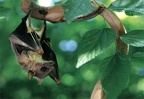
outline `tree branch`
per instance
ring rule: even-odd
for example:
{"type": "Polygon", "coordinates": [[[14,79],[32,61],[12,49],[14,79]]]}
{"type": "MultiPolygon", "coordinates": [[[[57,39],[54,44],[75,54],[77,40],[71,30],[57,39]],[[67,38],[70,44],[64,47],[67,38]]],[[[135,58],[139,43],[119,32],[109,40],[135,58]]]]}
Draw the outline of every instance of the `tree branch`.
{"type": "MultiPolygon", "coordinates": [[[[39,6],[32,2],[28,0],[22,0],[21,9],[26,13],[28,13],[31,9],[31,17],[42,20],[45,20],[53,23],[64,22],[66,21],[66,18],[64,16],[64,11],[62,7],[63,4],[66,4],[64,3],[51,7],[45,7],[39,6]]],[[[92,12],[88,14],[81,17],[78,17],[73,20],[74,21],[78,21],[90,19],[98,15],[103,11],[105,7],[101,5],[101,6],[94,2],[91,2],[94,4],[91,4],[96,6],[96,7],[92,12]]]]}

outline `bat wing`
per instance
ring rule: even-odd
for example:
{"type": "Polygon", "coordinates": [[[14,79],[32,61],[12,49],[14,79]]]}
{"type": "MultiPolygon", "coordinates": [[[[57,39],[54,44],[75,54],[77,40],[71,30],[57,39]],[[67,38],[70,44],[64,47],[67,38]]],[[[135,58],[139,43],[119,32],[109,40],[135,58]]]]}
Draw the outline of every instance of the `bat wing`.
{"type": "MultiPolygon", "coordinates": [[[[59,79],[60,81],[59,74],[59,70],[57,61],[56,56],[51,47],[50,42],[50,38],[46,38],[46,33],[45,35],[46,31],[46,27],[45,28],[43,34],[41,36],[41,42],[40,40],[43,50],[44,50],[44,54],[42,56],[43,59],[46,60],[50,60],[54,62],[54,70],[50,72],[49,76],[58,84],[60,83],[59,79]]],[[[46,25],[46,24],[44,21],[45,27],[46,25]]]]}
{"type": "Polygon", "coordinates": [[[33,75],[39,78],[40,79],[42,79],[48,75],[58,84],[60,83],[59,72],[58,66],[55,53],[53,51],[50,44],[50,39],[45,37],[46,29],[46,24],[45,20],[44,23],[40,32],[40,34],[37,33],[37,31],[33,30],[30,25],[31,24],[29,18],[29,14],[22,18],[22,21],[16,29],[10,34],[9,38],[11,42],[12,47],[16,55],[19,62],[24,68],[27,71],[32,71],[27,73],[31,75],[29,75],[29,78],[32,78],[33,75]],[[51,70],[45,71],[43,73],[43,68],[47,68],[51,70]],[[52,65],[50,64],[52,61],[52,65]]]}
{"type": "Polygon", "coordinates": [[[11,42],[13,49],[16,54],[17,55],[18,55],[24,50],[31,50],[39,53],[44,51],[42,49],[42,48],[39,41],[38,40],[38,35],[34,32],[36,31],[31,31],[33,32],[29,33],[28,28],[31,28],[27,26],[26,22],[29,17],[29,15],[26,15],[23,19],[22,17],[22,21],[18,27],[10,34],[9,38],[11,42]]]}
{"type": "Polygon", "coordinates": [[[50,41],[49,43],[47,39],[44,39],[42,43],[42,46],[44,50],[44,54],[42,55],[43,59],[48,60],[50,60],[54,62],[54,70],[50,72],[49,76],[55,81],[56,81],[57,85],[58,84],[60,83],[59,79],[60,81],[59,74],[59,70],[57,61],[55,53],[53,51],[50,46],[50,41]]]}

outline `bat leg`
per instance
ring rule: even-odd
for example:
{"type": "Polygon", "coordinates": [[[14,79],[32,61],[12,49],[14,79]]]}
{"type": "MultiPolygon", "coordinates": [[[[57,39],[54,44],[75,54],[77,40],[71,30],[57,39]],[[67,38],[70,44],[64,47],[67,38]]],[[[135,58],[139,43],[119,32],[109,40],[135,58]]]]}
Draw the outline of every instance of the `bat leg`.
{"type": "Polygon", "coordinates": [[[36,35],[39,35],[40,39],[42,39],[42,36],[45,35],[46,27],[46,23],[45,20],[40,30],[36,30],[34,31],[38,34],[36,35]]]}

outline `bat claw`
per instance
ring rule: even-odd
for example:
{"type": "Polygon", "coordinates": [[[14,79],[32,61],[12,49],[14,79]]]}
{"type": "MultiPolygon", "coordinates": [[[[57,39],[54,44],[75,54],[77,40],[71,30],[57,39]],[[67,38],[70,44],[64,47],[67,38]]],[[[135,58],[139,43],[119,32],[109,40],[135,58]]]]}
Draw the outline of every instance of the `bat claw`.
{"type": "Polygon", "coordinates": [[[41,49],[36,52],[41,55],[45,53],[44,52],[43,49],[41,49]]]}

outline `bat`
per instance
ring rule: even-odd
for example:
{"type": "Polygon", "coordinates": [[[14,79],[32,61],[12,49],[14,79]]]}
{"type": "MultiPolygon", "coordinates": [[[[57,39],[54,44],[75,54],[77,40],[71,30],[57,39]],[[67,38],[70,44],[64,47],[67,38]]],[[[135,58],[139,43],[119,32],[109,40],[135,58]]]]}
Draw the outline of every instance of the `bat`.
{"type": "Polygon", "coordinates": [[[60,84],[60,80],[59,73],[58,65],[55,53],[53,51],[50,44],[50,38],[46,38],[46,24],[45,20],[44,22],[41,29],[38,31],[35,30],[31,27],[30,16],[28,13],[26,16],[22,18],[22,22],[19,25],[9,36],[10,41],[12,46],[13,51],[19,63],[23,68],[24,70],[28,72],[28,78],[31,79],[32,79],[34,75],[38,80],[38,85],[41,85],[42,81],[45,77],[49,76],[57,83],[55,84],[60,84]]]}

